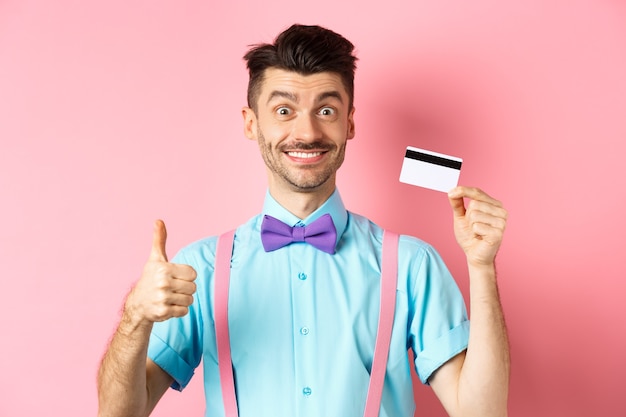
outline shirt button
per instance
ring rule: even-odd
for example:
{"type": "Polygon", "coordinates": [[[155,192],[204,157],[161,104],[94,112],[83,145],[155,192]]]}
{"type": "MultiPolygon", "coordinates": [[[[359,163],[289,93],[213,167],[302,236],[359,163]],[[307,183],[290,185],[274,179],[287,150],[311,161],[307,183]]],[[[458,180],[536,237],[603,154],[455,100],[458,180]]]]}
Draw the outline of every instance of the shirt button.
{"type": "Polygon", "coordinates": [[[309,334],[309,328],[307,327],[303,327],[300,329],[300,333],[303,335],[305,335],[309,334]]]}
{"type": "Polygon", "coordinates": [[[303,281],[307,279],[307,274],[303,272],[302,272],[298,274],[298,279],[303,281]]]}
{"type": "Polygon", "coordinates": [[[304,387],[302,391],[304,396],[310,396],[312,393],[312,391],[310,387],[304,387]]]}

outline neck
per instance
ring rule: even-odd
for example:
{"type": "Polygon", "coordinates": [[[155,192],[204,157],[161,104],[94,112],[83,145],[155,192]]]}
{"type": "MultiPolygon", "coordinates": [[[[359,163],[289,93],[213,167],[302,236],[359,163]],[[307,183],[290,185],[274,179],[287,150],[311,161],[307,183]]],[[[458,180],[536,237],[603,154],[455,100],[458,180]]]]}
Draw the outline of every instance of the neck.
{"type": "Polygon", "coordinates": [[[309,191],[300,191],[286,190],[270,186],[269,191],[273,198],[282,206],[300,219],[304,219],[325,203],[335,190],[335,184],[333,183],[315,190],[309,191]]]}

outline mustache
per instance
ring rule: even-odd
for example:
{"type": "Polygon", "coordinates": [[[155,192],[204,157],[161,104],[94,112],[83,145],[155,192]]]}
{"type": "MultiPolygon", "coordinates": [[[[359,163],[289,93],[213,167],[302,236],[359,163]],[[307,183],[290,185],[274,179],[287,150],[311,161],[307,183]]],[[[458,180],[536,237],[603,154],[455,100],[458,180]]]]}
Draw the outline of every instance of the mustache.
{"type": "Polygon", "coordinates": [[[281,151],[294,150],[308,151],[313,150],[319,150],[326,151],[334,149],[334,145],[319,141],[309,143],[295,142],[287,144],[283,144],[280,148],[281,151]]]}

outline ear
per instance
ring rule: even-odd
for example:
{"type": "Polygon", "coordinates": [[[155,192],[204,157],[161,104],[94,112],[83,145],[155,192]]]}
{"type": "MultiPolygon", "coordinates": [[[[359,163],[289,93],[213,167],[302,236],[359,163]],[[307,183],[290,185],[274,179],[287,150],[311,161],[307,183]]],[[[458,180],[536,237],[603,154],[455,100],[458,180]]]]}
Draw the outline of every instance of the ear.
{"type": "Polygon", "coordinates": [[[252,109],[248,107],[242,107],[242,113],[244,124],[244,134],[248,139],[253,140],[257,140],[257,120],[256,115],[252,109]]]}
{"type": "Polygon", "coordinates": [[[354,117],[355,107],[352,107],[352,108],[348,116],[348,122],[346,136],[347,140],[353,139],[355,136],[355,126],[354,117]]]}

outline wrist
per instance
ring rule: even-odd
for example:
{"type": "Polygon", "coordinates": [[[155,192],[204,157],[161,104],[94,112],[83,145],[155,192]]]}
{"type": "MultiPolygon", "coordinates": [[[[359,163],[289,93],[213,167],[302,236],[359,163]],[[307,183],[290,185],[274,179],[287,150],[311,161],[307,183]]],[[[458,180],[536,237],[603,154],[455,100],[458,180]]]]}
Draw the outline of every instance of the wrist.
{"type": "Polygon", "coordinates": [[[153,322],[149,321],[150,320],[140,318],[135,315],[129,314],[125,311],[122,316],[122,318],[119,325],[118,332],[122,334],[127,337],[133,337],[149,336],[152,330],[153,322]]]}
{"type": "Polygon", "coordinates": [[[486,263],[479,263],[468,261],[467,263],[469,275],[471,280],[491,281],[496,282],[496,267],[494,262],[486,263]]]}
{"type": "Polygon", "coordinates": [[[133,293],[131,292],[127,298],[123,310],[120,324],[120,328],[125,334],[129,334],[139,332],[144,332],[151,333],[153,322],[150,320],[141,312],[142,308],[140,304],[136,305],[133,301],[133,293]]]}
{"type": "Polygon", "coordinates": [[[479,262],[468,259],[467,262],[468,268],[477,272],[488,273],[493,273],[495,274],[496,267],[495,266],[495,261],[487,262],[479,262]]]}

